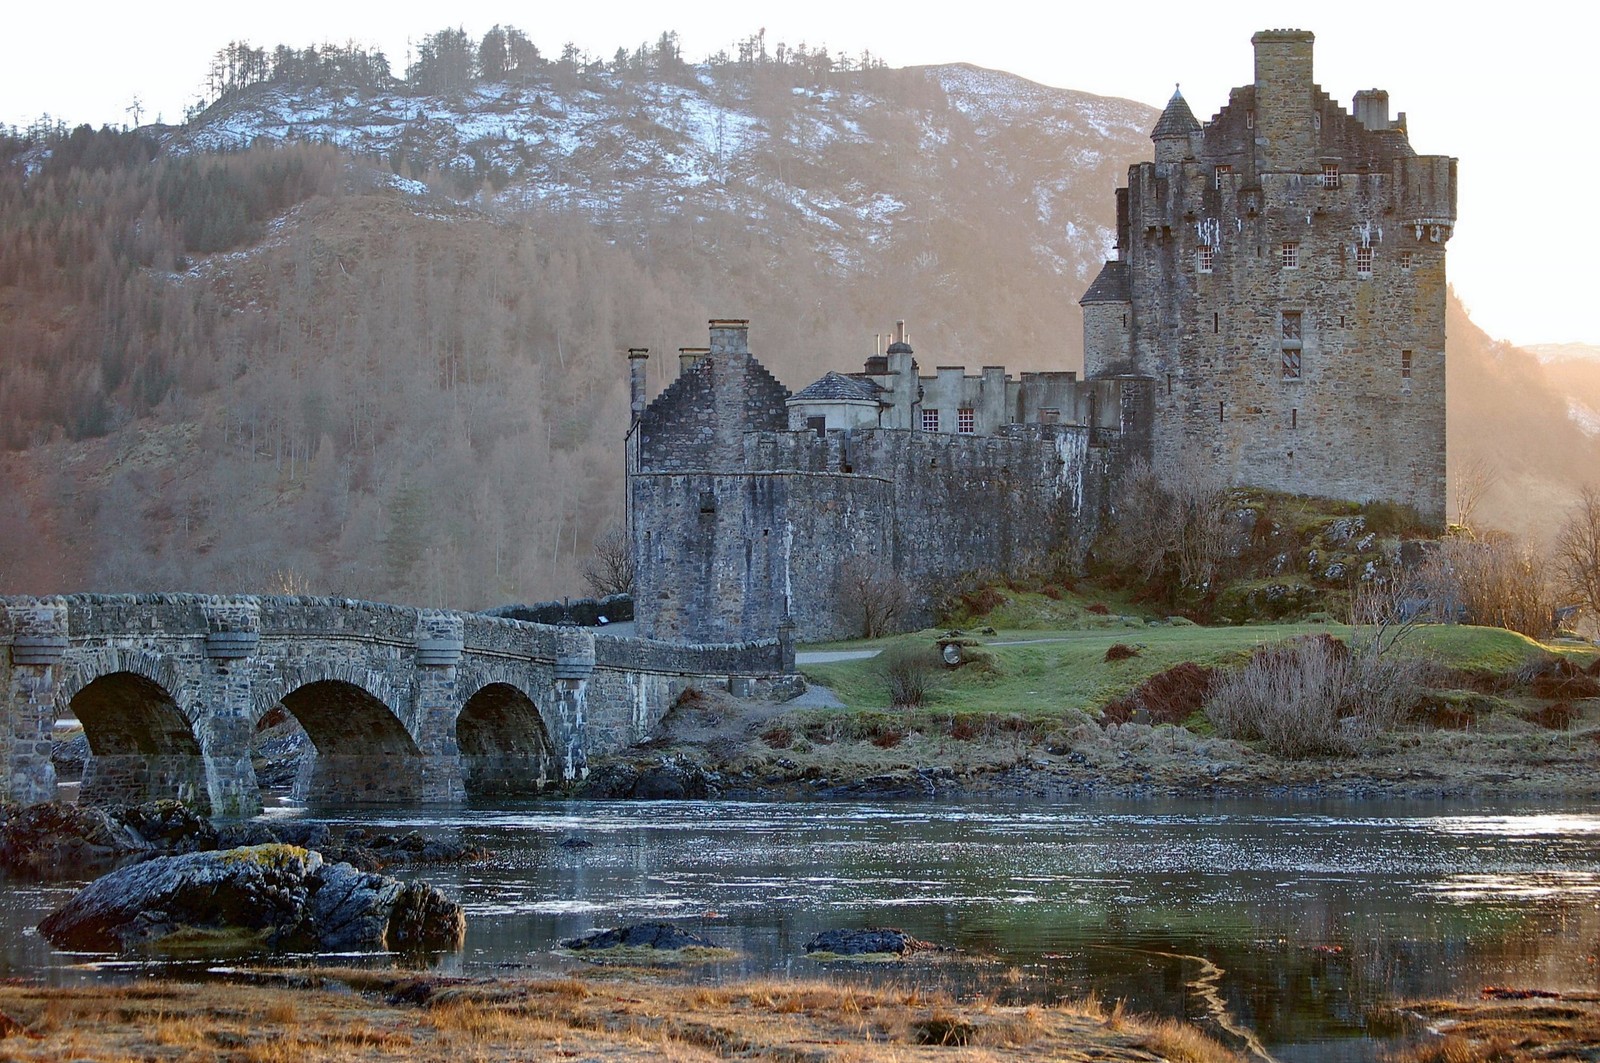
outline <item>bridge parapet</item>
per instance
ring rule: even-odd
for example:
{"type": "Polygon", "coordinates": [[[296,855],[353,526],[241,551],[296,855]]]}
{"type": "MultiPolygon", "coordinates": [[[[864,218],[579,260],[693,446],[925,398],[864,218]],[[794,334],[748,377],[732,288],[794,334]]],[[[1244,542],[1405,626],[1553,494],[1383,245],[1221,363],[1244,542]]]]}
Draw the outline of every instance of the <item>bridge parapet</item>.
{"type": "Polygon", "coordinates": [[[222,815],[251,814],[261,806],[249,750],[259,722],[279,706],[301,723],[317,752],[304,777],[305,797],[389,801],[455,801],[472,785],[487,793],[528,793],[554,778],[582,778],[590,755],[645,739],[685,687],[726,687],[743,693],[792,670],[792,647],[776,640],[722,646],[677,644],[607,634],[601,629],[531,623],[481,615],[332,598],[179,594],[85,595],[0,598],[0,795],[32,802],[55,794],[50,732],[56,719],[71,712],[83,723],[92,750],[80,801],[129,801],[175,795],[222,815]]]}

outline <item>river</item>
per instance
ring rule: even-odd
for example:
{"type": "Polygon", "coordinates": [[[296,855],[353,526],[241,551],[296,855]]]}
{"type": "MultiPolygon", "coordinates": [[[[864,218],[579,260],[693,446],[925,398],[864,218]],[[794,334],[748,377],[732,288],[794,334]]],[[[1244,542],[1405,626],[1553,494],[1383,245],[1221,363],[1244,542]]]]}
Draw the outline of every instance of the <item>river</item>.
{"type": "MultiPolygon", "coordinates": [[[[1047,806],[986,803],[543,802],[454,810],[319,813],[336,824],[457,836],[490,850],[485,862],[418,873],[464,903],[470,917],[466,947],[440,967],[467,974],[561,972],[578,962],[554,952],[559,940],[593,928],[661,917],[677,921],[736,951],[738,958],[702,968],[698,978],[773,973],[895,979],[1018,1000],[1084,996],[1089,990],[1138,1010],[1203,1019],[1220,1008],[1289,1063],[1372,1058],[1380,1046],[1366,1035],[1369,1008],[1388,999],[1475,991],[1489,984],[1596,988],[1600,933],[1600,811],[1556,804],[1466,805],[1447,802],[1094,801],[1047,806]],[[805,959],[804,941],[821,928],[887,924],[963,951],[908,968],[843,971],[805,959]],[[558,845],[573,836],[593,843],[586,849],[558,845]]],[[[0,972],[74,980],[148,969],[52,952],[31,927],[73,887],[6,882],[0,896],[0,972]]]]}

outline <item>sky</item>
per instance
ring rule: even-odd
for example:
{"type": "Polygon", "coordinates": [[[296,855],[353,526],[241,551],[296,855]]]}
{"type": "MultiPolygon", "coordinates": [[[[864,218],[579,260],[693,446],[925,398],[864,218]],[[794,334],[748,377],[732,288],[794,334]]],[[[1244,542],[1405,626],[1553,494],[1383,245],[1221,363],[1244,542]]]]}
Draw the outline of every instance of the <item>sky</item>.
{"type": "Polygon", "coordinates": [[[1261,28],[1294,27],[1314,31],[1316,81],[1347,108],[1358,88],[1386,88],[1393,113],[1404,110],[1415,150],[1459,158],[1458,226],[1449,247],[1448,273],[1475,321],[1491,335],[1517,343],[1582,342],[1600,345],[1600,323],[1589,311],[1599,273],[1592,258],[1597,227],[1581,175],[1600,172],[1600,146],[1587,105],[1594,90],[1593,51],[1569,4],[1538,0],[1495,6],[1493,18],[1474,17],[1467,6],[1394,0],[1379,4],[1142,0],[1137,5],[1071,0],[1051,5],[994,0],[978,5],[889,5],[870,0],[818,0],[769,6],[713,0],[675,8],[633,0],[530,6],[488,0],[455,0],[449,5],[295,0],[239,5],[181,0],[162,4],[15,5],[0,36],[0,124],[24,126],[45,113],[73,124],[128,124],[136,96],[146,120],[178,121],[198,92],[212,53],[232,39],[263,46],[353,41],[385,50],[396,73],[403,74],[410,42],[450,25],[477,36],[496,23],[521,27],[548,56],[569,40],[600,57],[677,30],[687,59],[696,60],[764,27],[768,41],[875,54],[895,67],[960,61],[1011,72],[1044,84],[1163,105],[1177,84],[1202,122],[1226,103],[1228,88],[1253,80],[1250,35],[1261,28]],[[1544,218],[1545,199],[1563,206],[1554,219],[1544,218]]]}

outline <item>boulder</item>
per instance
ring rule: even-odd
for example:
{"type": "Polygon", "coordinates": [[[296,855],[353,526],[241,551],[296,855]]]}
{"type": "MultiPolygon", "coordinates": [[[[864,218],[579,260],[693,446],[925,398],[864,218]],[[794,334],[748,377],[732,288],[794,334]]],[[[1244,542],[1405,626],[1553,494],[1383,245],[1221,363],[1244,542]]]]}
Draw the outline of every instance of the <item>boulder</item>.
{"type": "Polygon", "coordinates": [[[0,869],[32,877],[75,877],[106,867],[131,854],[150,851],[155,847],[121,818],[120,811],[50,802],[19,808],[10,805],[0,810],[0,869]]]}
{"type": "Polygon", "coordinates": [[[823,953],[841,956],[882,955],[904,955],[915,952],[943,951],[943,947],[920,940],[896,928],[827,929],[812,937],[804,946],[807,953],[823,953]]]}
{"type": "Polygon", "coordinates": [[[95,881],[40,923],[40,932],[57,948],[92,951],[138,952],[183,947],[205,952],[210,944],[233,951],[241,947],[273,949],[443,951],[460,947],[466,927],[462,908],[432,888],[325,862],[319,853],[294,846],[273,844],[155,858],[121,869],[95,881]]]}
{"type": "Polygon", "coordinates": [[[575,951],[596,951],[619,948],[643,948],[667,951],[691,948],[718,948],[709,940],[665,922],[648,922],[612,929],[595,931],[582,937],[561,941],[562,947],[575,951]]]}

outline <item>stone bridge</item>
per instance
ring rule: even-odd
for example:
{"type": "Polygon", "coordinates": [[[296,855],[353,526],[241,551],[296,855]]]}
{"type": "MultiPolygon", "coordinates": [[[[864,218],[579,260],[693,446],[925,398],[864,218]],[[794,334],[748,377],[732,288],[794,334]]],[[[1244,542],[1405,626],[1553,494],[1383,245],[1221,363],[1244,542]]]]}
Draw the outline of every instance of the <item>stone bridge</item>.
{"type": "Polygon", "coordinates": [[[542,625],[449,611],[307,597],[231,597],[178,595],[0,597],[0,796],[24,803],[54,798],[56,789],[50,742],[55,721],[70,712],[83,724],[90,749],[79,800],[96,804],[177,797],[216,816],[251,815],[262,808],[249,745],[263,717],[280,706],[302,725],[316,752],[296,795],[314,803],[442,803],[477,795],[531,795],[551,781],[583,778],[588,757],[645,739],[685,687],[722,687],[744,693],[794,671],[792,641],[717,646],[675,644],[603,634],[603,629],[542,625]]]}

